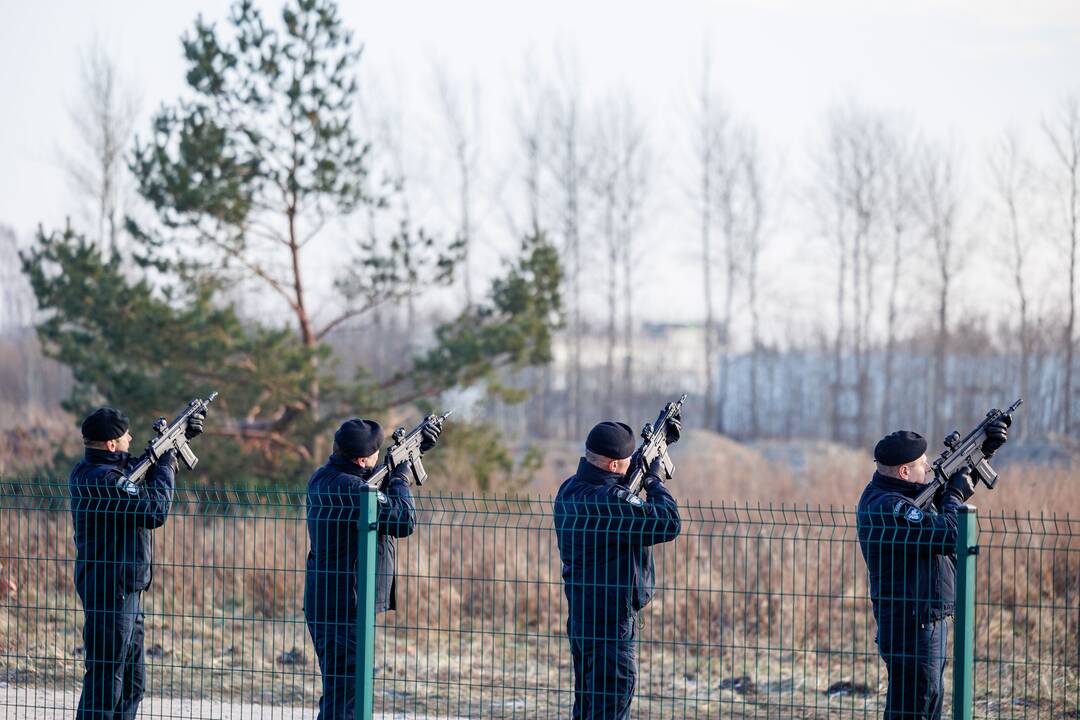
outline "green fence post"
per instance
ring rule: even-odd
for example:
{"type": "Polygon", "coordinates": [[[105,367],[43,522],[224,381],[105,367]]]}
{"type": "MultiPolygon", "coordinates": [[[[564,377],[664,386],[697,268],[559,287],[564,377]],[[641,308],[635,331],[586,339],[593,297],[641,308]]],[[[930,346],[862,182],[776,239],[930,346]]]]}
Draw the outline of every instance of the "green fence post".
{"type": "Polygon", "coordinates": [[[976,507],[965,504],[958,513],[958,529],[956,551],[956,585],[954,641],[953,702],[953,720],[970,720],[973,716],[974,634],[975,628],[975,562],[979,550],[977,544],[977,522],[976,507]]]}
{"type": "Polygon", "coordinates": [[[378,506],[377,493],[373,488],[363,493],[361,516],[367,520],[361,520],[359,557],[357,570],[358,574],[357,660],[355,716],[356,720],[373,720],[374,646],[377,519],[378,506]]]}

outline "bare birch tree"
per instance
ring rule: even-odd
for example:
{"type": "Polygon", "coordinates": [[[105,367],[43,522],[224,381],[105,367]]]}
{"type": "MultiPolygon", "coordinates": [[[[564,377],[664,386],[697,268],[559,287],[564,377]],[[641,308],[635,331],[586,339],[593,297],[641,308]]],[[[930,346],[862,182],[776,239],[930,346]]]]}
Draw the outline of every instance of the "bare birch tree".
{"type": "Polygon", "coordinates": [[[910,132],[905,128],[894,125],[886,134],[886,153],[883,170],[883,204],[885,229],[888,247],[887,286],[883,380],[880,426],[883,432],[894,426],[896,419],[893,414],[895,406],[892,400],[895,390],[895,355],[897,350],[902,282],[906,266],[905,260],[913,231],[914,217],[912,178],[913,171],[912,162],[913,143],[910,132]]]}
{"type": "Polygon", "coordinates": [[[717,389],[717,370],[716,365],[719,341],[717,326],[715,290],[716,282],[714,278],[718,238],[715,230],[717,202],[715,184],[724,180],[724,153],[729,151],[724,142],[731,122],[726,107],[712,85],[710,47],[705,47],[700,84],[696,95],[690,130],[692,137],[691,146],[698,180],[694,199],[697,209],[700,232],[703,290],[704,328],[702,335],[705,379],[704,424],[707,428],[723,431],[722,413],[717,406],[723,401],[724,383],[717,389]]]}
{"type": "MultiPolygon", "coordinates": [[[[416,303],[420,291],[420,248],[430,243],[430,238],[422,227],[417,227],[412,207],[412,182],[406,150],[410,144],[405,123],[405,115],[397,99],[392,100],[384,93],[366,106],[365,111],[373,115],[369,119],[378,151],[373,153],[373,161],[381,165],[385,181],[397,191],[386,201],[393,204],[395,218],[385,218],[385,208],[374,206],[366,208],[370,236],[388,235],[401,247],[402,267],[406,288],[404,293],[405,317],[400,333],[390,333],[385,337],[403,337],[403,347],[392,347],[386,342],[375,343],[379,357],[378,370],[384,372],[391,364],[399,362],[400,355],[411,356],[417,348],[418,322],[416,303]],[[394,226],[387,232],[382,228],[388,219],[394,226]]],[[[387,313],[376,313],[372,320],[377,325],[394,319],[387,313]]],[[[461,238],[466,236],[459,235],[459,243],[465,245],[461,238]]]]}
{"type": "Polygon", "coordinates": [[[457,243],[461,249],[461,269],[466,305],[471,307],[473,303],[472,259],[475,248],[474,206],[477,178],[481,166],[480,141],[483,134],[479,101],[479,91],[475,81],[471,84],[467,97],[463,97],[441,65],[434,67],[440,105],[458,182],[458,232],[457,243]]]}
{"type": "Polygon", "coordinates": [[[854,442],[864,446],[869,439],[869,416],[871,408],[870,363],[872,335],[878,293],[874,281],[881,255],[880,230],[882,219],[882,185],[885,148],[883,122],[881,116],[866,114],[857,118],[850,139],[852,168],[850,197],[855,219],[852,251],[853,293],[855,303],[854,326],[855,395],[856,401],[854,442]]]}
{"type": "Polygon", "coordinates": [[[618,155],[618,232],[620,239],[622,264],[619,273],[625,288],[623,298],[623,357],[622,380],[625,391],[626,405],[624,410],[628,417],[633,411],[637,388],[634,369],[635,325],[635,295],[638,252],[637,240],[646,218],[646,205],[651,188],[651,180],[654,168],[645,125],[632,102],[627,96],[621,104],[618,155]]]}
{"type": "MultiPolygon", "coordinates": [[[[549,120],[546,107],[549,93],[544,91],[539,73],[532,61],[527,60],[521,85],[526,89],[516,99],[511,111],[513,118],[518,153],[515,162],[523,167],[520,178],[522,184],[530,231],[542,228],[541,203],[543,195],[543,158],[547,145],[547,125],[549,120]]],[[[528,230],[511,224],[511,232],[518,237],[528,230]]],[[[508,216],[512,217],[514,212],[508,211],[508,216]]]]}
{"type": "Polygon", "coordinates": [[[77,192],[92,201],[98,242],[115,254],[118,249],[124,206],[126,168],[125,155],[133,136],[139,103],[136,95],[122,75],[117,61],[108,52],[101,40],[97,39],[82,53],[79,69],[79,94],[69,106],[69,116],[80,146],[61,151],[62,161],[71,182],[77,192]]]}
{"type": "Polygon", "coordinates": [[[631,415],[635,393],[633,357],[634,323],[634,270],[636,255],[636,240],[644,219],[644,205],[650,185],[651,159],[647,145],[645,127],[627,90],[610,94],[595,114],[596,124],[592,144],[595,158],[589,176],[590,203],[595,209],[598,235],[603,249],[603,266],[607,281],[603,292],[606,309],[605,366],[602,407],[608,416],[631,415]]]}
{"type": "Polygon", "coordinates": [[[583,250],[581,237],[582,227],[582,194],[587,163],[583,145],[582,107],[577,64],[572,58],[562,58],[558,82],[552,90],[551,129],[550,138],[552,147],[548,154],[553,181],[559,195],[558,228],[562,238],[562,256],[566,267],[564,278],[566,290],[568,350],[566,391],[567,395],[567,437],[578,438],[583,435],[582,418],[582,339],[583,333],[582,280],[583,250]]]}
{"type": "Polygon", "coordinates": [[[833,246],[836,265],[834,310],[836,323],[831,344],[832,364],[829,417],[832,439],[839,441],[849,439],[844,430],[847,418],[847,392],[851,385],[847,369],[848,362],[852,347],[850,336],[852,332],[849,309],[850,255],[852,246],[853,222],[850,210],[849,195],[851,172],[845,115],[841,109],[833,109],[827,118],[822,146],[811,150],[813,176],[810,194],[811,208],[816,217],[820,234],[833,246]]]}
{"type": "MultiPolygon", "coordinates": [[[[1032,199],[1033,168],[1023,154],[1017,133],[1007,131],[997,141],[990,152],[987,163],[990,178],[993,202],[1004,216],[998,234],[999,241],[1003,249],[1003,265],[1009,272],[1017,302],[1018,316],[1017,339],[1020,353],[1019,374],[1020,397],[1030,398],[1031,369],[1034,340],[1031,316],[1031,290],[1025,277],[1029,267],[1033,240],[1027,233],[1026,213],[1030,211],[1032,199]]],[[[1022,422],[1016,430],[1017,437],[1023,439],[1027,426],[1022,422]]]]}
{"type": "Polygon", "coordinates": [[[0,369],[0,401],[12,402],[17,405],[22,401],[31,406],[44,404],[47,389],[46,372],[56,364],[42,357],[36,337],[29,331],[35,321],[36,303],[33,291],[26,277],[22,272],[17,237],[13,229],[0,224],[0,338],[12,342],[14,354],[19,359],[0,369]]]}
{"type": "Polygon", "coordinates": [[[604,297],[606,309],[605,356],[602,405],[605,416],[613,417],[617,414],[616,369],[616,356],[619,343],[619,315],[625,291],[623,281],[620,276],[622,251],[620,233],[617,226],[619,175],[619,120],[611,102],[606,102],[607,109],[599,111],[592,145],[596,150],[596,157],[589,176],[590,201],[596,209],[598,226],[597,233],[601,240],[606,278],[604,297]]]}
{"type": "Polygon", "coordinates": [[[10,227],[0,224],[0,334],[17,329],[29,327],[33,320],[34,296],[29,284],[20,269],[19,250],[15,233],[10,227]]]}
{"type": "Polygon", "coordinates": [[[750,317],[750,436],[757,437],[761,435],[760,413],[759,376],[762,342],[760,288],[760,262],[765,236],[765,220],[767,209],[766,189],[764,185],[763,160],[756,133],[745,130],[741,135],[739,159],[739,174],[744,185],[745,201],[745,218],[740,245],[744,257],[748,308],[750,317]]]}
{"type": "Polygon", "coordinates": [[[712,201],[720,235],[724,290],[724,294],[718,326],[723,334],[720,339],[723,346],[719,371],[719,395],[716,411],[716,422],[715,429],[719,432],[729,432],[729,419],[726,411],[733,352],[733,323],[735,308],[735,289],[741,273],[742,261],[737,245],[742,217],[740,202],[739,152],[737,146],[738,129],[733,122],[725,121],[719,135],[712,182],[712,201]]]}
{"type": "Polygon", "coordinates": [[[934,343],[934,359],[931,389],[932,437],[942,437],[945,426],[946,399],[948,394],[946,365],[949,351],[949,314],[952,286],[956,279],[958,266],[954,259],[958,248],[956,227],[960,196],[957,174],[957,159],[954,150],[927,144],[922,151],[919,164],[916,187],[917,206],[922,230],[932,252],[938,284],[936,290],[936,331],[934,343]]]}
{"type": "MultiPolygon", "coordinates": [[[[519,178],[523,191],[527,215],[528,228],[519,227],[516,220],[516,208],[503,207],[512,233],[518,237],[530,232],[539,233],[544,224],[543,218],[545,193],[544,156],[547,149],[549,124],[547,109],[548,91],[544,88],[534,63],[528,58],[521,85],[526,90],[518,96],[512,110],[518,151],[513,163],[522,168],[519,178]]],[[[546,363],[538,368],[529,368],[525,372],[533,389],[527,411],[530,436],[545,438],[551,437],[550,419],[553,374],[552,363],[546,363]]]]}
{"type": "Polygon", "coordinates": [[[1052,149],[1054,167],[1050,174],[1057,180],[1063,222],[1062,247],[1068,267],[1068,286],[1067,313],[1063,336],[1064,362],[1064,375],[1062,400],[1061,431],[1068,436],[1072,426],[1073,382],[1073,371],[1075,347],[1077,253],[1080,248],[1080,95],[1074,94],[1063,99],[1053,117],[1043,121],[1043,130],[1052,149]]]}
{"type": "Polygon", "coordinates": [[[874,283],[883,255],[881,239],[885,213],[883,184],[888,146],[883,116],[850,103],[833,109],[828,116],[824,146],[814,153],[814,206],[823,235],[834,245],[838,269],[835,306],[836,324],[833,347],[833,398],[830,412],[833,438],[863,444],[870,429],[868,420],[871,408],[870,363],[874,329],[878,312],[878,291],[874,283]]]}

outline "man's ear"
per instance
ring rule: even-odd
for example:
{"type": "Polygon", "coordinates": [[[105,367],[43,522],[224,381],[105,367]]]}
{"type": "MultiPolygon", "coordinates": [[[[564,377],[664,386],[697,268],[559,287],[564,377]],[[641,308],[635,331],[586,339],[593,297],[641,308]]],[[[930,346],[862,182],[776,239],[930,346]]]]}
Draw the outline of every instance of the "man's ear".
{"type": "Polygon", "coordinates": [[[897,473],[900,479],[907,480],[910,474],[910,465],[905,464],[898,467],[897,473]]]}

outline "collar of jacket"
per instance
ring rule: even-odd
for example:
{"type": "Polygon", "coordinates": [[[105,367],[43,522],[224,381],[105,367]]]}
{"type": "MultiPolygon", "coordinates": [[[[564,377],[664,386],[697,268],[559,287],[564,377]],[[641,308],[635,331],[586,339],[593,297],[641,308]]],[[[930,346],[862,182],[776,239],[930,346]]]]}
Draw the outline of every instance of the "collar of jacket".
{"type": "Polygon", "coordinates": [[[625,480],[625,476],[620,474],[611,472],[598,468],[590,463],[583,457],[579,461],[579,465],[576,474],[576,478],[595,485],[612,485],[621,483],[625,480]]]}
{"type": "Polygon", "coordinates": [[[899,493],[905,496],[914,497],[924,490],[927,486],[926,484],[915,483],[896,478],[892,478],[875,472],[872,480],[872,484],[881,489],[886,491],[899,493]]]}
{"type": "Polygon", "coordinates": [[[370,476],[373,468],[361,467],[351,460],[337,454],[330,454],[327,465],[341,472],[367,480],[370,476]]]}
{"type": "Polygon", "coordinates": [[[86,447],[84,457],[86,462],[98,465],[109,465],[123,468],[127,465],[131,457],[129,453],[125,452],[112,452],[102,449],[86,447]]]}

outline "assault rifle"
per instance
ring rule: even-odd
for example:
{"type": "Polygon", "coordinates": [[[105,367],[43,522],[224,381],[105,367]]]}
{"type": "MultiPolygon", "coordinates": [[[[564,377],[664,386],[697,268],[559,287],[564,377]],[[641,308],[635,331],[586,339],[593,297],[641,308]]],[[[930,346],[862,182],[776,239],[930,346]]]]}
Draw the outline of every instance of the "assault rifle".
{"type": "Polygon", "coordinates": [[[943,440],[946,448],[932,464],[934,477],[927,487],[914,499],[913,504],[924,511],[929,506],[937,492],[947,484],[949,479],[957,470],[967,467],[971,470],[973,486],[980,481],[988,488],[993,489],[998,479],[998,474],[990,465],[987,457],[982,448],[987,437],[986,428],[993,421],[1004,419],[1007,424],[1011,424],[1012,415],[1022,404],[1023,400],[1019,399],[1003,411],[994,408],[988,412],[983,420],[962,440],[959,432],[954,430],[943,440]]]}
{"type": "Polygon", "coordinates": [[[680,413],[687,395],[683,394],[678,401],[667,403],[654,423],[646,423],[641,432],[643,440],[637,451],[638,463],[633,469],[627,485],[630,492],[635,494],[639,492],[644,482],[645,475],[654,459],[660,458],[667,479],[671,478],[674,469],[674,465],[669,456],[665,429],[668,420],[680,413]]]}
{"type": "Polygon", "coordinates": [[[393,444],[386,451],[384,462],[375,469],[368,480],[368,485],[382,490],[394,468],[406,461],[410,462],[412,479],[418,486],[422,485],[428,476],[421,459],[420,445],[423,439],[422,432],[425,426],[431,426],[441,431],[443,423],[454,410],[451,410],[442,415],[430,414],[407,434],[404,427],[397,428],[392,435],[393,444]]]}
{"type": "Polygon", "coordinates": [[[169,424],[164,417],[160,417],[151,427],[157,435],[148,444],[142,456],[128,474],[120,477],[116,482],[116,487],[132,495],[138,494],[140,485],[151,467],[169,450],[175,450],[187,468],[192,469],[197,465],[198,459],[191,449],[185,433],[188,420],[193,414],[199,413],[206,414],[208,405],[216,399],[219,393],[213,392],[205,399],[192,399],[185,410],[169,424]]]}

